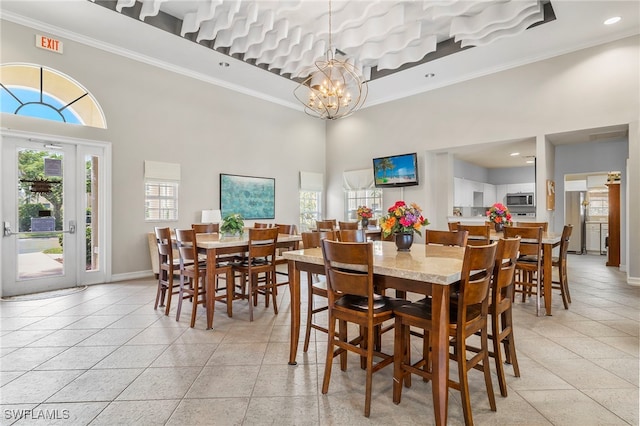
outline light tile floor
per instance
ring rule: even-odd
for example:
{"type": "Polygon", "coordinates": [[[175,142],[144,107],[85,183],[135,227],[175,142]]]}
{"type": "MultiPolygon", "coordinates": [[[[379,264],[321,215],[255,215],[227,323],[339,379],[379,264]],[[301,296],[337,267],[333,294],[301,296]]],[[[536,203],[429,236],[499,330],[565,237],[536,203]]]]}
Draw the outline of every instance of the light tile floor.
{"type": "MultiPolygon", "coordinates": [[[[188,328],[188,308],[179,322],[175,321],[175,302],[171,317],[153,310],[156,281],[149,279],[92,286],[83,292],[45,300],[1,303],[0,401],[2,406],[1,424],[53,424],[76,425],[157,424],[180,425],[205,424],[282,425],[433,424],[430,384],[416,379],[410,389],[404,389],[401,405],[392,404],[392,367],[375,374],[371,418],[363,418],[364,372],[358,368],[358,357],[350,355],[347,373],[334,368],[328,395],[321,395],[326,335],[313,333],[309,353],[298,352],[298,366],[287,366],[290,310],[288,290],[281,286],[278,315],[260,305],[254,323],[249,323],[246,302],[235,301],[233,318],[228,318],[219,304],[212,331],[205,330],[204,309],[200,309],[195,329],[188,328]]],[[[512,424],[543,425],[638,424],[640,288],[627,286],[624,273],[604,266],[605,257],[569,256],[569,275],[573,302],[569,310],[563,310],[560,297],[554,294],[553,317],[535,317],[532,303],[517,303],[514,310],[516,342],[522,377],[514,378],[511,366],[506,366],[509,397],[500,397],[495,374],[493,378],[498,412],[490,412],[481,372],[471,371],[471,397],[475,424],[512,424]]],[[[450,390],[449,424],[463,424],[459,393],[450,390]]],[[[389,348],[390,335],[384,338],[389,348]]]]}

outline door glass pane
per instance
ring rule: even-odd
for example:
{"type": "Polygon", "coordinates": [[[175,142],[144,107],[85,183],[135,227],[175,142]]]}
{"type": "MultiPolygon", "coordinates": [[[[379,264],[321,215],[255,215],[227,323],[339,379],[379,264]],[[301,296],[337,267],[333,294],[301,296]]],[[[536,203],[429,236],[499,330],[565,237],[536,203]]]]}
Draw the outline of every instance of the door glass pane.
{"type": "Polygon", "coordinates": [[[63,181],[63,156],[62,152],[21,149],[18,153],[18,204],[18,216],[19,220],[18,229],[19,233],[17,243],[18,273],[18,280],[53,276],[59,276],[64,274],[63,261],[64,257],[63,242],[63,181]]]}
{"type": "Polygon", "coordinates": [[[98,215],[100,207],[98,203],[99,197],[99,156],[87,155],[85,158],[85,165],[86,175],[85,182],[85,204],[86,218],[85,241],[85,248],[86,271],[96,271],[100,270],[99,257],[99,219],[98,215]]]}

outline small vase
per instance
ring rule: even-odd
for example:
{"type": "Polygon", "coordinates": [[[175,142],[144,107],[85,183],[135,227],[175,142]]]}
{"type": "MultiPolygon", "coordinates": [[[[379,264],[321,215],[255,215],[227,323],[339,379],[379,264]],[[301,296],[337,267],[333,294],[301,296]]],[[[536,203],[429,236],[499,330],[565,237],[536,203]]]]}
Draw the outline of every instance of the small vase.
{"type": "Polygon", "coordinates": [[[504,228],[504,224],[502,223],[494,223],[494,227],[496,232],[502,232],[504,228]]]}
{"type": "Polygon", "coordinates": [[[368,227],[369,222],[368,218],[362,218],[361,221],[361,225],[362,229],[367,229],[368,227]]]}
{"type": "Polygon", "coordinates": [[[405,252],[409,252],[413,242],[413,233],[396,233],[395,236],[395,243],[398,251],[405,252]]]}

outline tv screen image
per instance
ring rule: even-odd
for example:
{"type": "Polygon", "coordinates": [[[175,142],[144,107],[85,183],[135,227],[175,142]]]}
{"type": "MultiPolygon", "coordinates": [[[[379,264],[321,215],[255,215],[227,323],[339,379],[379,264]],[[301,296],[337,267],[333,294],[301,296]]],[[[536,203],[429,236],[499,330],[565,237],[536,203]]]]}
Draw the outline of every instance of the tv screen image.
{"type": "Polygon", "coordinates": [[[411,186],[419,184],[418,176],[417,157],[417,153],[406,154],[382,157],[373,159],[374,175],[375,186],[380,188],[387,187],[392,187],[411,186]]]}

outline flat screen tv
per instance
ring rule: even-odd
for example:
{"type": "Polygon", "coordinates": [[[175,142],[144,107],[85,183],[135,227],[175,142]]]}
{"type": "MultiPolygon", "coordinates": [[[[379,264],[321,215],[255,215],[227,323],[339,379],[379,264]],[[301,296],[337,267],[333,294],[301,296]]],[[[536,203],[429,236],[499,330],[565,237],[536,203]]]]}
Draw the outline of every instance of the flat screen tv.
{"type": "Polygon", "coordinates": [[[396,155],[377,158],[373,158],[373,163],[375,187],[379,188],[392,187],[414,186],[419,184],[418,174],[417,153],[409,153],[411,154],[396,155]]]}

